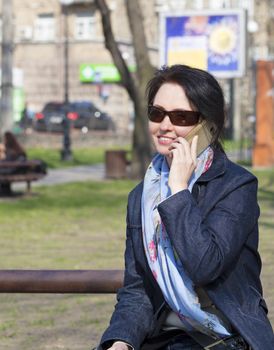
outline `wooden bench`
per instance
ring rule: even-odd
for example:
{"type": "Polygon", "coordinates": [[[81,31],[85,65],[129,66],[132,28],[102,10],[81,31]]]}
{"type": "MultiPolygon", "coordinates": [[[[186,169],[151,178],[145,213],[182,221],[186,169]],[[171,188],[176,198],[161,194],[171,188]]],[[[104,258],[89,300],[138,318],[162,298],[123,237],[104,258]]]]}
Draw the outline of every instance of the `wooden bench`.
{"type": "Polygon", "coordinates": [[[0,161],[0,183],[8,184],[12,184],[14,182],[26,182],[27,186],[27,193],[31,193],[31,182],[36,181],[44,177],[47,173],[39,172],[37,171],[37,167],[41,165],[41,161],[37,160],[25,160],[21,161],[0,161]],[[8,171],[5,174],[5,168],[8,171]]]}
{"type": "Polygon", "coordinates": [[[19,269],[21,270],[0,270],[0,293],[115,293],[123,286],[124,270],[25,270],[19,269]]]}

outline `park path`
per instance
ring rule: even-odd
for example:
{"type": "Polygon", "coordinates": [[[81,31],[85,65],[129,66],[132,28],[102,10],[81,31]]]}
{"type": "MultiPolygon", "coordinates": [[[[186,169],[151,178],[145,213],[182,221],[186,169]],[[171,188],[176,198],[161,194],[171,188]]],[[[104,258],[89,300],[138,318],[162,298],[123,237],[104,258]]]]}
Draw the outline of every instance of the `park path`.
{"type": "MultiPolygon", "coordinates": [[[[102,163],[99,164],[82,166],[77,166],[58,169],[48,169],[47,174],[45,177],[37,181],[32,182],[32,187],[43,186],[49,186],[53,185],[73,182],[88,181],[90,180],[95,181],[101,181],[105,179],[105,165],[102,163]]],[[[26,188],[25,183],[14,183],[12,186],[13,190],[22,190],[26,188]]]]}
{"type": "Polygon", "coordinates": [[[101,180],[105,179],[105,167],[103,163],[102,164],[98,164],[87,166],[89,165],[83,166],[77,166],[59,169],[48,169],[47,175],[43,178],[33,183],[33,186],[42,185],[52,185],[64,183],[83,181],[92,180],[101,180]]]}

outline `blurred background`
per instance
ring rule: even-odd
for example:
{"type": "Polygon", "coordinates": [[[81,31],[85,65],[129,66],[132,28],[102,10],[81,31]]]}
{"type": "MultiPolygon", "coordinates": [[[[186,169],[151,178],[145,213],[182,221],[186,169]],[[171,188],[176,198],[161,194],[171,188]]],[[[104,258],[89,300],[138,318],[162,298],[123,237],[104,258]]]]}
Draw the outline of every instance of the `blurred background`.
{"type": "MultiPolygon", "coordinates": [[[[103,31],[100,1],[86,0],[1,0],[2,13],[0,30],[2,38],[1,63],[2,67],[1,128],[2,132],[12,128],[18,134],[24,134],[24,143],[46,142],[43,132],[63,132],[65,137],[80,139],[85,135],[85,143],[90,140],[89,131],[107,132],[109,138],[130,144],[135,123],[136,107],[133,96],[125,86],[121,71],[111,53],[105,46],[106,33],[103,31]],[[70,134],[64,125],[64,114],[69,122],[70,134]]],[[[240,28],[234,29],[235,38],[229,37],[229,33],[220,33],[221,44],[225,45],[227,39],[233,46],[233,40],[237,42],[242,67],[240,73],[223,75],[216,74],[225,91],[227,106],[226,138],[238,141],[238,153],[233,156],[247,162],[252,158],[251,151],[255,141],[256,127],[257,60],[272,61],[274,56],[274,2],[270,0],[257,1],[253,0],[172,0],[138,1],[142,17],[126,7],[128,2],[121,0],[108,0],[103,2],[108,8],[114,39],[122,60],[139,86],[140,60],[138,46],[145,44],[150,66],[157,67],[166,61],[160,60],[163,49],[162,41],[166,33],[162,30],[161,17],[163,13],[186,14],[191,10],[195,16],[204,16],[204,9],[222,11],[236,8],[244,12],[246,18],[240,28]],[[144,31],[146,43],[136,43],[133,20],[144,31]]],[[[225,48],[223,52],[216,47],[216,52],[220,55],[215,59],[226,60],[225,48]]],[[[270,86],[272,86],[273,74],[270,68],[270,86]]],[[[268,93],[271,99],[274,91],[270,89],[268,93]]],[[[50,141],[60,143],[60,137],[50,141]]],[[[65,141],[64,150],[67,142],[70,146],[71,140],[65,141]]]]}

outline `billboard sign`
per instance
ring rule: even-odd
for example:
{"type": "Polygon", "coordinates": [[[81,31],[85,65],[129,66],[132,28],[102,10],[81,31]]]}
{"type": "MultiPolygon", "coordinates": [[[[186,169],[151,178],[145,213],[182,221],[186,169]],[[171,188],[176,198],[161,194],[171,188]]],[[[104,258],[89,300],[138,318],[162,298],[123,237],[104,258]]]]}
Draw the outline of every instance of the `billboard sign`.
{"type": "Polygon", "coordinates": [[[184,64],[203,69],[208,71],[217,77],[226,78],[240,77],[245,74],[246,64],[246,11],[243,9],[222,9],[217,11],[207,10],[185,12],[181,15],[172,13],[162,13],[160,21],[160,65],[184,64]]]}

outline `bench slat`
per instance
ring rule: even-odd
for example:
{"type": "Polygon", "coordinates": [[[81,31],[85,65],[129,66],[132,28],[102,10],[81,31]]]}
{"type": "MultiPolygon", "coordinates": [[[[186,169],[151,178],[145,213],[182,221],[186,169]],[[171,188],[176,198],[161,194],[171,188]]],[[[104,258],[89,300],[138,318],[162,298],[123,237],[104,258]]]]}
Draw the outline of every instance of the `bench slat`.
{"type": "Polygon", "coordinates": [[[30,173],[28,174],[19,174],[9,175],[11,174],[5,175],[0,175],[0,182],[4,183],[5,182],[19,182],[34,181],[38,180],[44,177],[45,175],[46,174],[30,173]]]}
{"type": "Polygon", "coordinates": [[[0,270],[0,293],[116,293],[118,289],[122,287],[123,282],[124,270],[0,270]]]}

